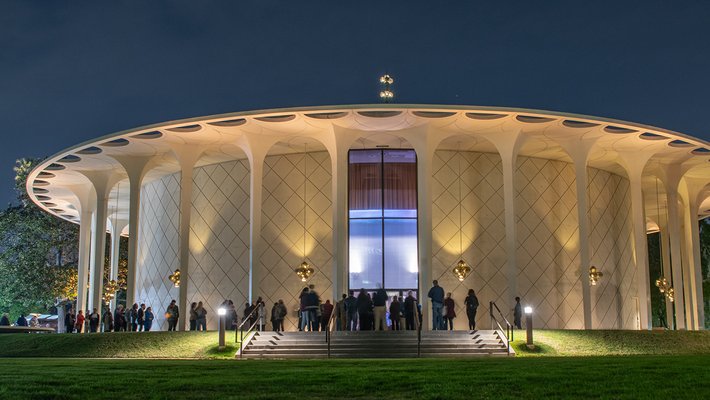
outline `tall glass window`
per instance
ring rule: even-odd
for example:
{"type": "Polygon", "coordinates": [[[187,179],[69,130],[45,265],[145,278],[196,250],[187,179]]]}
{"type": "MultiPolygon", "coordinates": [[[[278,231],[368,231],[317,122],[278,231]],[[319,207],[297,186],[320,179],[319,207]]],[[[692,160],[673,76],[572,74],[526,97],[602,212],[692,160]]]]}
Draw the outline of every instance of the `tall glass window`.
{"type": "Polygon", "coordinates": [[[350,150],[349,157],[349,284],[351,290],[376,288],[380,285],[387,289],[415,290],[418,286],[417,196],[416,153],[412,150],[398,150],[350,150]]]}

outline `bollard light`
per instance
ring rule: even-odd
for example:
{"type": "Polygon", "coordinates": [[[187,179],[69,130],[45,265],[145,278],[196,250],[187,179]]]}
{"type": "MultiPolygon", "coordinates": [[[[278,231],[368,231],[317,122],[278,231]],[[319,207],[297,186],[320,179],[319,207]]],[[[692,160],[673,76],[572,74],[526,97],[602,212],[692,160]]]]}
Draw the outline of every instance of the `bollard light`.
{"type": "Polygon", "coordinates": [[[533,310],[531,306],[527,306],[523,309],[526,315],[526,328],[527,340],[526,347],[529,349],[534,349],[533,339],[533,335],[532,328],[533,330],[532,314],[533,310]]]}
{"type": "Polygon", "coordinates": [[[219,320],[219,350],[223,350],[225,347],[225,321],[226,311],[227,311],[224,307],[220,307],[218,310],[219,320]]]}

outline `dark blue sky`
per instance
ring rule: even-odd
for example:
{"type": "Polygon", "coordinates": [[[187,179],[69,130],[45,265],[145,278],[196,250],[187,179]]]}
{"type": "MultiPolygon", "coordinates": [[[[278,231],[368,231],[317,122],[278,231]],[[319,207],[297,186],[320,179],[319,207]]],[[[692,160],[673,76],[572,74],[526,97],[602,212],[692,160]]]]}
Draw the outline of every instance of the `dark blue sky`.
{"type": "Polygon", "coordinates": [[[140,125],[179,118],[263,108],[378,102],[377,76],[387,70],[396,78],[396,102],[507,106],[554,110],[616,118],[655,125],[710,140],[706,117],[710,110],[710,1],[583,2],[563,1],[454,2],[444,1],[199,1],[65,2],[0,0],[0,205],[12,201],[12,168],[16,157],[45,157],[87,139],[140,125]]]}

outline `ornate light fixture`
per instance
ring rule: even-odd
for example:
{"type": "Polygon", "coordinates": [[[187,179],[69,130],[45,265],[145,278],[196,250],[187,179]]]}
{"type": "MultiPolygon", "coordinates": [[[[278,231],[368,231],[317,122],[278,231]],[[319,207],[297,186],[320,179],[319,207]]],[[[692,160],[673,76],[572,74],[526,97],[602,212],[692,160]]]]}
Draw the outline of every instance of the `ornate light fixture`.
{"type": "Polygon", "coordinates": [[[104,303],[108,303],[115,298],[116,292],[118,291],[119,287],[118,283],[114,279],[104,283],[103,299],[104,303]]]}
{"type": "Polygon", "coordinates": [[[173,284],[175,288],[180,287],[180,269],[176,269],[173,274],[172,273],[169,277],[169,279],[173,284]]]}
{"type": "Polygon", "coordinates": [[[460,259],[455,266],[452,271],[459,281],[463,282],[467,276],[471,271],[471,269],[463,259],[462,234],[462,204],[461,173],[461,165],[460,142],[459,144],[459,150],[457,154],[459,160],[458,164],[458,182],[459,214],[459,249],[460,259]]]}
{"type": "Polygon", "coordinates": [[[307,177],[306,175],[307,171],[306,167],[307,157],[307,144],[304,143],[304,157],[303,174],[304,178],[303,207],[303,252],[304,260],[294,271],[301,281],[305,282],[312,276],[315,271],[309,264],[305,259],[306,257],[306,236],[307,232],[306,227],[306,208],[307,194],[306,190],[307,182],[307,177]]]}
{"type": "Polygon", "coordinates": [[[380,96],[381,100],[385,103],[389,103],[394,97],[394,93],[390,88],[394,81],[390,75],[386,74],[380,77],[380,82],[383,86],[383,90],[380,92],[380,96]]]}
{"type": "Polygon", "coordinates": [[[674,302],[674,291],[673,287],[669,285],[668,279],[662,276],[656,280],[655,284],[659,289],[660,293],[664,295],[670,302],[674,302]]]}
{"type": "Polygon", "coordinates": [[[603,273],[597,270],[596,266],[591,266],[589,269],[589,276],[590,284],[593,286],[597,285],[598,281],[602,276],[603,278],[603,273]]]}

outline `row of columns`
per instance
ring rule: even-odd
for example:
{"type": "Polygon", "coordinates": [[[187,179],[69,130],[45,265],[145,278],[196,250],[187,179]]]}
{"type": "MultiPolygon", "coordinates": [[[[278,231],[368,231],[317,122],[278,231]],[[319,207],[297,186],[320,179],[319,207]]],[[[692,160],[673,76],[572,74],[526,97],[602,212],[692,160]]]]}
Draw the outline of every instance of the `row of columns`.
{"type": "MultiPolygon", "coordinates": [[[[79,294],[77,300],[77,309],[85,309],[87,273],[90,267],[92,280],[88,306],[99,308],[101,301],[105,234],[91,234],[97,232],[106,232],[108,194],[117,180],[126,177],[110,171],[105,173],[84,173],[92,184],[91,190],[76,187],[81,207],[81,218],[79,252],[79,294]]],[[[669,218],[670,260],[671,265],[686,265],[685,269],[673,268],[672,282],[688,282],[687,295],[676,296],[675,308],[679,329],[686,329],[684,313],[691,314],[689,329],[702,329],[702,293],[699,260],[699,236],[697,230],[697,203],[685,202],[685,241],[681,242],[679,219],[669,218]],[[681,243],[685,243],[689,262],[681,263],[681,243]],[[693,306],[686,310],[686,302],[693,306]]],[[[347,261],[347,181],[348,151],[359,133],[334,126],[333,130],[315,138],[325,144],[331,158],[333,213],[333,298],[338,299],[348,286],[347,261]]],[[[430,326],[427,293],[432,281],[432,167],[434,151],[445,137],[430,132],[427,126],[408,129],[407,137],[417,153],[420,295],[425,326],[430,326]]],[[[651,315],[645,216],[641,177],[647,162],[653,154],[641,155],[637,153],[619,154],[629,179],[633,226],[634,258],[638,276],[639,323],[640,329],[651,329],[651,315]]],[[[514,180],[518,153],[527,138],[520,130],[504,133],[480,134],[495,145],[502,160],[505,219],[506,276],[508,281],[508,297],[510,302],[517,294],[517,240],[514,180]]],[[[262,181],[265,157],[271,147],[283,137],[244,134],[236,142],[246,152],[250,167],[250,201],[249,300],[262,290],[259,263],[261,228],[262,181]]],[[[591,296],[587,270],[591,264],[588,238],[590,234],[587,199],[587,168],[589,156],[597,137],[576,139],[556,138],[558,142],[572,159],[575,171],[579,227],[580,259],[579,271],[583,294],[584,329],[592,329],[591,296]]],[[[135,302],[138,231],[140,211],[140,191],[143,179],[155,157],[116,157],[130,183],[128,221],[112,221],[112,279],[117,275],[118,237],[127,222],[129,229],[127,292],[126,301],[129,306],[135,302]]],[[[204,150],[199,145],[171,145],[172,152],[180,165],[181,176],[180,185],[179,263],[181,278],[179,304],[181,309],[186,311],[189,280],[189,240],[193,169],[204,150]]],[[[669,215],[677,215],[678,186],[682,175],[678,167],[670,165],[665,178],[669,215]]],[[[177,329],[185,330],[184,319],[177,329]]]]}

